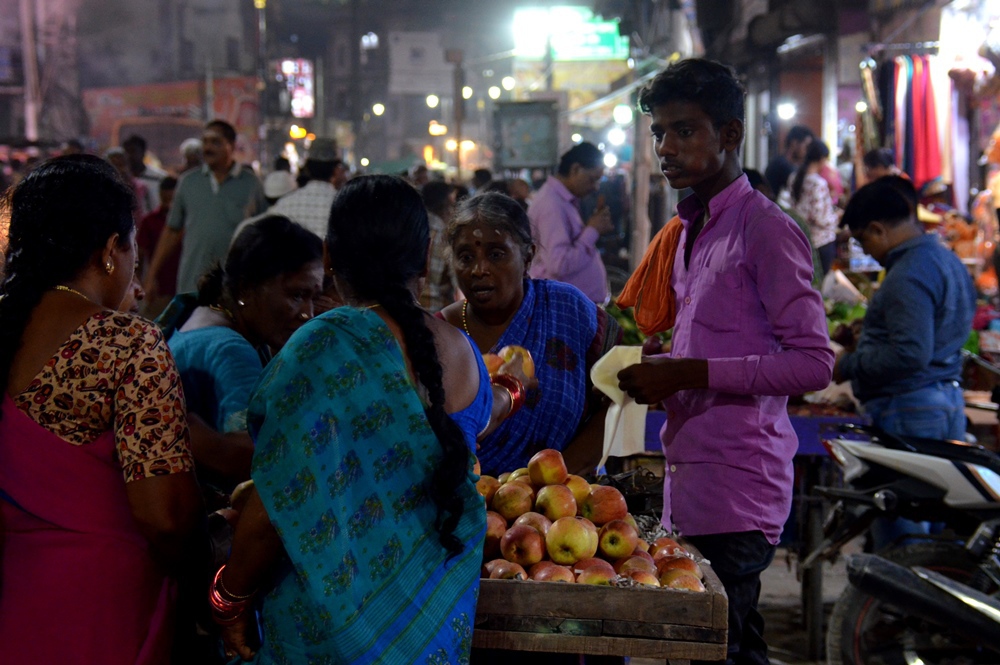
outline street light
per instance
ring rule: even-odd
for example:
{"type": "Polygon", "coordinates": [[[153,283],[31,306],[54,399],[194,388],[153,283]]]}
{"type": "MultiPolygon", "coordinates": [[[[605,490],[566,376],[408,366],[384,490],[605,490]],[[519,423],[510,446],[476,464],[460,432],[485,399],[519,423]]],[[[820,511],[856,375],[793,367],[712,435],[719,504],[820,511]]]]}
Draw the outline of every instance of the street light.
{"type": "Polygon", "coordinates": [[[448,130],[447,126],[444,125],[435,120],[430,120],[428,128],[428,133],[432,136],[442,136],[447,134],[448,130]]]}
{"type": "Polygon", "coordinates": [[[439,97],[434,94],[429,94],[426,98],[426,103],[429,108],[435,108],[439,105],[440,101],[439,97]]]}
{"type": "Polygon", "coordinates": [[[614,146],[620,146],[624,144],[626,140],[626,135],[624,131],[621,127],[615,126],[608,131],[607,138],[609,143],[614,146]]]}
{"type": "Polygon", "coordinates": [[[495,100],[499,98],[501,94],[501,89],[496,86],[491,86],[488,90],[488,94],[490,98],[495,100]]]}
{"type": "Polygon", "coordinates": [[[445,148],[449,151],[455,151],[458,146],[457,140],[453,139],[448,139],[445,143],[445,148]]]}
{"type": "Polygon", "coordinates": [[[510,91],[514,88],[516,83],[514,78],[510,76],[506,76],[501,79],[501,84],[504,90],[510,91]]]}
{"type": "Polygon", "coordinates": [[[384,114],[385,110],[385,106],[380,103],[375,103],[372,107],[372,111],[376,116],[380,116],[384,114]]]}
{"type": "Polygon", "coordinates": [[[624,104],[619,104],[614,107],[613,112],[613,120],[620,125],[629,125],[633,120],[633,111],[631,106],[624,104]]]}
{"type": "Polygon", "coordinates": [[[578,133],[573,133],[571,136],[571,141],[574,143],[580,143],[582,140],[582,135],[578,133]]]}
{"type": "Polygon", "coordinates": [[[473,89],[469,86],[464,86],[462,89],[462,98],[468,100],[473,96],[473,89]]]}
{"type": "Polygon", "coordinates": [[[867,103],[863,100],[857,102],[855,106],[856,112],[863,113],[867,111],[868,107],[867,103]]]}
{"type": "Polygon", "coordinates": [[[370,163],[369,159],[367,157],[363,157],[360,161],[360,165],[363,167],[367,167],[370,163]]]}
{"type": "Polygon", "coordinates": [[[776,109],[778,117],[782,120],[791,120],[796,116],[797,110],[796,105],[792,102],[783,102],[778,104],[776,109]]]}

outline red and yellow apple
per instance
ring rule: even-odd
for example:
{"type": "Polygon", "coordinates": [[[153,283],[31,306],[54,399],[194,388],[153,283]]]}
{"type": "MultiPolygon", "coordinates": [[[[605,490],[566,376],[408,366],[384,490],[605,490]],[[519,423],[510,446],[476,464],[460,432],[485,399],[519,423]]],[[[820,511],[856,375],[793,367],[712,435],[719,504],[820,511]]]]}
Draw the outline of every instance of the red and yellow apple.
{"type": "Polygon", "coordinates": [[[516,563],[501,559],[493,566],[490,575],[490,579],[511,579],[524,580],[528,579],[528,575],[522,566],[516,563]]]}
{"type": "Polygon", "coordinates": [[[525,376],[530,379],[535,375],[535,367],[533,359],[530,353],[526,348],[516,345],[509,345],[500,349],[498,354],[504,363],[510,362],[516,355],[521,357],[522,366],[522,370],[525,376]]]}
{"type": "Polygon", "coordinates": [[[686,556],[681,555],[677,555],[672,557],[664,557],[656,561],[657,572],[662,575],[665,571],[675,569],[687,571],[700,579],[703,577],[703,573],[697,563],[692,559],[686,556]]]}
{"type": "Polygon", "coordinates": [[[505,484],[509,479],[512,474],[512,472],[502,472],[498,477],[498,479],[501,484],[505,484]]]}
{"type": "Polygon", "coordinates": [[[563,517],[553,522],[545,538],[547,552],[552,561],[559,564],[573,564],[582,559],[593,557],[597,549],[597,543],[596,532],[592,533],[583,522],[575,517],[563,517]]]}
{"type": "Polygon", "coordinates": [[[547,561],[543,561],[531,568],[530,575],[530,579],[540,582],[556,582],[575,583],[575,576],[571,569],[567,566],[560,565],[547,561]]]}
{"type": "Polygon", "coordinates": [[[496,375],[505,361],[499,355],[491,353],[483,354],[483,360],[489,375],[491,377],[496,375]]]}
{"type": "Polygon", "coordinates": [[[661,586],[660,582],[655,574],[645,570],[630,570],[625,573],[625,576],[633,580],[637,583],[641,585],[656,587],[660,587],[661,586]]]}
{"type": "Polygon", "coordinates": [[[591,488],[589,483],[583,478],[577,475],[569,474],[565,479],[564,483],[572,492],[579,508],[590,493],[591,488]]]}
{"type": "Polygon", "coordinates": [[[581,515],[593,522],[597,527],[613,520],[623,520],[628,513],[627,503],[621,492],[612,486],[592,485],[590,492],[580,507],[581,515]]]}
{"type": "Polygon", "coordinates": [[[527,467],[522,467],[514,470],[508,478],[507,482],[513,481],[523,477],[526,482],[530,483],[530,475],[527,467]]]}
{"type": "Polygon", "coordinates": [[[555,485],[546,485],[540,488],[535,499],[535,510],[552,521],[565,517],[574,517],[577,512],[577,505],[574,497],[570,489],[564,485],[557,484],[555,485]]]}
{"type": "Polygon", "coordinates": [[[661,586],[673,589],[682,589],[699,592],[706,591],[704,585],[700,579],[689,571],[678,569],[671,569],[659,574],[659,579],[661,586]]]}
{"type": "Polygon", "coordinates": [[[533,499],[533,490],[524,483],[516,482],[508,482],[497,489],[493,497],[491,507],[505,519],[509,522],[513,522],[518,517],[532,509],[533,499]]]}
{"type": "Polygon", "coordinates": [[[572,567],[573,570],[576,574],[576,582],[582,584],[610,585],[617,575],[610,563],[600,559],[592,559],[579,562],[572,567]]]}
{"type": "Polygon", "coordinates": [[[602,526],[599,532],[599,551],[607,558],[612,560],[628,556],[634,551],[638,540],[638,533],[634,527],[622,519],[616,519],[608,522],[602,526]]]}
{"type": "Polygon", "coordinates": [[[623,575],[629,571],[638,570],[644,570],[655,575],[657,572],[655,564],[648,560],[636,555],[630,556],[616,560],[613,564],[615,571],[623,575]]]}
{"type": "Polygon", "coordinates": [[[484,545],[484,558],[491,559],[498,557],[500,554],[500,541],[506,531],[507,525],[506,519],[498,513],[491,511],[487,511],[486,520],[487,527],[484,545]]]}
{"type": "Polygon", "coordinates": [[[534,528],[544,537],[547,533],[552,523],[547,517],[537,512],[530,511],[521,515],[515,520],[514,524],[519,525],[523,524],[534,528]]]}
{"type": "Polygon", "coordinates": [[[569,475],[562,454],[556,449],[543,449],[532,456],[528,463],[529,476],[533,484],[540,487],[546,485],[562,485],[569,475]]]}
{"type": "Polygon", "coordinates": [[[526,568],[541,561],[545,554],[545,544],[543,536],[533,527],[522,524],[515,524],[506,531],[500,541],[500,551],[505,559],[526,568]]]}
{"type": "Polygon", "coordinates": [[[661,537],[656,539],[650,547],[650,553],[656,556],[656,553],[660,552],[667,555],[686,554],[685,548],[678,543],[675,539],[668,537],[661,537]]]}
{"type": "Polygon", "coordinates": [[[498,479],[487,475],[482,475],[476,483],[477,491],[484,497],[486,505],[490,505],[491,502],[497,490],[501,485],[498,479]]]}

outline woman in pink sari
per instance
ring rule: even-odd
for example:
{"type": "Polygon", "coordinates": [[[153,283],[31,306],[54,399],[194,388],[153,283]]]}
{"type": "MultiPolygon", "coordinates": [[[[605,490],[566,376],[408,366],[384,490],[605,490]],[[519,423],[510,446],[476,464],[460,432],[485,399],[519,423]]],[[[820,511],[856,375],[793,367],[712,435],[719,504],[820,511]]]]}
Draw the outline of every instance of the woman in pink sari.
{"type": "Polygon", "coordinates": [[[117,311],[132,281],[136,253],[131,191],[109,164],[93,156],[77,155],[47,161],[31,173],[9,194],[10,238],[0,296],[0,507],[4,540],[0,561],[0,660],[7,665],[54,663],[125,665],[169,662],[173,587],[168,571],[181,557],[200,515],[200,497],[194,477],[182,393],[174,362],[156,326],[135,315],[117,311]]]}

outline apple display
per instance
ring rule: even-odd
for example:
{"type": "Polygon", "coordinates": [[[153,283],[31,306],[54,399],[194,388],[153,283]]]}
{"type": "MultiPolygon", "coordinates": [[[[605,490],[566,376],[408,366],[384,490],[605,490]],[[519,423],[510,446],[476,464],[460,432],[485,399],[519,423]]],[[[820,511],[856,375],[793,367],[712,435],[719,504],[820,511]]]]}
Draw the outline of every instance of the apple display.
{"type": "Polygon", "coordinates": [[[509,479],[512,474],[512,472],[502,472],[498,477],[498,479],[501,484],[505,484],[509,479]]]}
{"type": "Polygon", "coordinates": [[[545,554],[545,544],[543,536],[532,526],[515,524],[506,531],[500,541],[500,549],[503,556],[506,560],[519,564],[526,568],[541,561],[545,554]]]}
{"type": "Polygon", "coordinates": [[[516,355],[521,357],[522,369],[525,376],[530,379],[535,375],[535,367],[533,359],[530,353],[526,348],[516,345],[507,345],[499,350],[498,354],[505,363],[510,362],[516,355]]]}
{"type": "Polygon", "coordinates": [[[593,534],[584,523],[575,517],[564,517],[553,522],[545,538],[546,548],[550,558],[554,562],[560,564],[573,564],[580,560],[594,556],[597,549],[596,529],[593,534]]]}
{"type": "Polygon", "coordinates": [[[530,475],[527,467],[522,467],[514,470],[508,478],[508,482],[513,481],[519,478],[524,477],[526,481],[530,483],[530,475]]]}
{"type": "Polygon", "coordinates": [[[552,523],[546,516],[536,512],[530,511],[523,514],[515,520],[514,525],[524,524],[534,528],[544,537],[547,533],[552,523]]]}
{"type": "Polygon", "coordinates": [[[475,484],[480,495],[484,497],[486,505],[490,505],[494,495],[497,490],[501,485],[498,479],[484,474],[475,484]]]}
{"type": "Polygon", "coordinates": [[[533,490],[524,483],[516,482],[508,482],[497,489],[492,502],[492,508],[510,523],[523,514],[532,510],[533,490]]]}
{"type": "Polygon", "coordinates": [[[635,549],[638,539],[638,534],[635,528],[624,520],[616,519],[608,522],[602,526],[599,532],[599,551],[606,557],[613,560],[630,555],[635,549]]]}
{"type": "Polygon", "coordinates": [[[592,485],[590,492],[580,508],[581,515],[593,522],[597,527],[613,520],[623,520],[628,513],[627,503],[621,492],[615,488],[610,486],[592,485]]]}
{"type": "Polygon", "coordinates": [[[556,449],[543,449],[532,456],[528,463],[529,476],[533,484],[540,487],[546,485],[562,485],[569,475],[562,454],[556,449]]]}
{"type": "Polygon", "coordinates": [[[579,508],[590,493],[591,488],[589,483],[583,478],[577,475],[569,474],[564,483],[572,492],[579,508]]]}
{"type": "Polygon", "coordinates": [[[546,485],[540,488],[535,499],[535,510],[552,521],[565,517],[574,517],[577,513],[577,506],[576,501],[570,489],[564,485],[557,484],[555,485],[546,485]]]}
{"type": "Polygon", "coordinates": [[[669,555],[680,554],[686,554],[687,552],[684,547],[679,544],[675,539],[668,537],[661,537],[656,539],[650,547],[650,552],[655,554],[656,551],[661,551],[669,555]]]}

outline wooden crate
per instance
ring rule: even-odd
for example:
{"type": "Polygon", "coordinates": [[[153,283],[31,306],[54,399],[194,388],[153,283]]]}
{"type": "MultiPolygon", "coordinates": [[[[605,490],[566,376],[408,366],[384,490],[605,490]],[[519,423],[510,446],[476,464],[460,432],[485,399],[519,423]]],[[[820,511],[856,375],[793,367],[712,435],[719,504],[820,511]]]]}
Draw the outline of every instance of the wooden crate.
{"type": "Polygon", "coordinates": [[[482,579],[472,646],[493,649],[628,656],[669,659],[724,660],[726,655],[728,599],[721,583],[709,565],[702,563],[707,591],[703,593],[669,589],[634,587],[612,587],[558,583],[482,579]]]}

